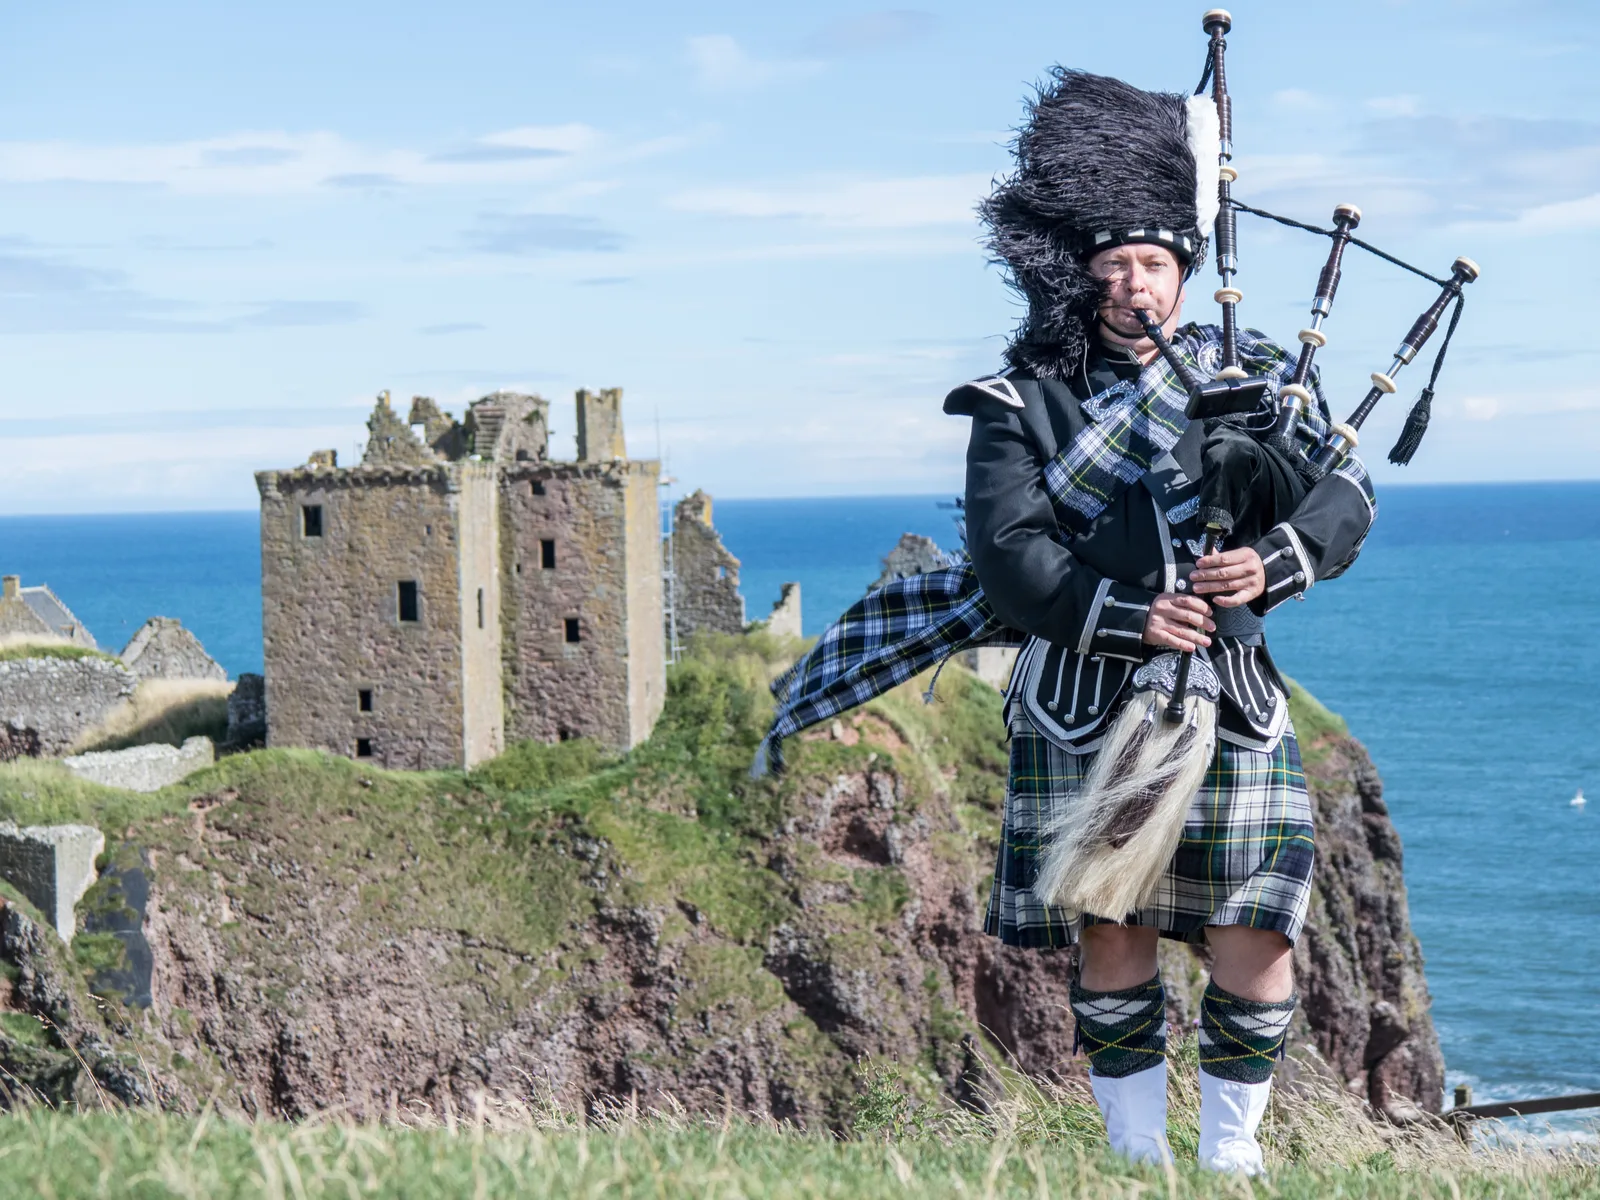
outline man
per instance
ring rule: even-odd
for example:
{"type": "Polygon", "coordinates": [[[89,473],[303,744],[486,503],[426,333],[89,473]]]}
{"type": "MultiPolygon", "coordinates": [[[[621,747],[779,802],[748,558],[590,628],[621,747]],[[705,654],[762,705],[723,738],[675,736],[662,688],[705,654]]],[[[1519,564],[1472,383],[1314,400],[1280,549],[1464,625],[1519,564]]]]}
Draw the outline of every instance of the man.
{"type": "MultiPolygon", "coordinates": [[[[1058,70],[1017,137],[1017,169],[982,206],[992,246],[1028,309],[1008,349],[1009,370],[951,392],[945,411],[972,417],[965,510],[972,566],[997,619],[1028,636],[1006,700],[1012,747],[1001,850],[985,927],[1010,944],[1047,948],[1081,944],[1071,1002],[1112,1147],[1137,1159],[1167,1160],[1165,1000],[1155,954],[1159,935],[1210,943],[1215,967],[1201,1008],[1201,1163],[1213,1169],[1259,1173],[1263,1164],[1256,1133],[1295,1002],[1290,956],[1309,904],[1313,843],[1310,808],[1282,680],[1265,649],[1260,614],[1350,565],[1375,513],[1366,473],[1353,455],[1309,491],[1291,516],[1253,542],[1198,559],[1202,423],[1189,422],[1135,310],[1147,311],[1206,375],[1220,366],[1220,331],[1180,324],[1185,278],[1202,252],[1215,206],[1215,134],[1207,152],[1201,105],[1086,74],[1058,70]],[[1171,649],[1208,654],[1222,680],[1216,752],[1152,904],[1134,913],[1067,913],[1033,892],[1044,828],[1077,797],[1096,750],[1141,664],[1171,649]]],[[[1283,349],[1245,330],[1240,351],[1247,371],[1283,382],[1292,363],[1283,349]]],[[[1326,437],[1326,411],[1310,415],[1309,436],[1326,437]]]]}

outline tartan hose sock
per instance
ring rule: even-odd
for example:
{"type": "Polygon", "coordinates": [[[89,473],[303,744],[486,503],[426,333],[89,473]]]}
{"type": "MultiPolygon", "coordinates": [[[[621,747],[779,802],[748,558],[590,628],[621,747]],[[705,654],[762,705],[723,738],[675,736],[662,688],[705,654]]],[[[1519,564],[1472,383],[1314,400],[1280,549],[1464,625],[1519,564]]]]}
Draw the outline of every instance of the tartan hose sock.
{"type": "Polygon", "coordinates": [[[1202,996],[1199,1036],[1200,1070],[1220,1079],[1252,1084],[1269,1081],[1277,1061],[1282,1057],[1285,1035],[1298,1001],[1297,994],[1278,1002],[1252,1001],[1225,991],[1212,980],[1202,996]]]}
{"type": "Polygon", "coordinates": [[[1166,1040],[1165,994],[1160,975],[1143,984],[1117,991],[1095,991],[1084,988],[1074,979],[1070,992],[1070,1005],[1077,1022],[1075,1049],[1082,1049],[1088,1054],[1093,1074],[1108,1078],[1122,1078],[1164,1063],[1166,1040]]]}

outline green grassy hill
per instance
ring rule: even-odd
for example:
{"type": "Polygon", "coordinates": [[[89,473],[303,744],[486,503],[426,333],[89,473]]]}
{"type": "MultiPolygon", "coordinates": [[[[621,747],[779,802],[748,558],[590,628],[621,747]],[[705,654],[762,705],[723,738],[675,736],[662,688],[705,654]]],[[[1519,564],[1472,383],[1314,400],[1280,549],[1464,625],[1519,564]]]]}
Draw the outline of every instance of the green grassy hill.
{"type": "MultiPolygon", "coordinates": [[[[622,757],[584,743],[522,744],[473,772],[391,773],[316,753],[274,750],[232,756],[177,786],[147,797],[88,785],[45,763],[0,766],[0,817],[31,825],[84,820],[108,834],[103,878],[81,906],[86,928],[67,953],[14,893],[0,918],[0,1069],[12,1096],[92,1115],[63,1117],[35,1107],[0,1125],[0,1179],[36,1181],[38,1194],[69,1195],[648,1195],[1133,1194],[1169,1183],[1109,1163],[1070,1048],[1065,957],[1004,950],[977,932],[998,830],[1005,758],[999,696],[958,667],[946,670],[930,707],[914,683],[792,745],[784,778],[752,781],[746,771],[771,710],[765,682],[798,648],[756,636],[702,640],[672,673],[667,710],[649,743],[622,757]]],[[[1403,1129],[1370,1121],[1334,1065],[1308,1068],[1272,1114],[1267,1136],[1281,1194],[1578,1194],[1595,1176],[1539,1159],[1476,1163],[1426,1122],[1403,1129]]],[[[1372,858],[1376,778],[1337,720],[1299,694],[1293,699],[1320,805],[1356,830],[1334,858],[1365,889],[1400,886],[1398,860],[1372,858]]],[[[1192,1148],[1193,1046],[1178,1049],[1174,1143],[1192,1148]]],[[[1197,960],[1169,946],[1176,1005],[1200,976],[1197,960]]],[[[1222,1186],[1179,1172],[1173,1194],[1218,1195],[1222,1186]]],[[[1332,882],[1324,889],[1326,913],[1360,908],[1332,882]]],[[[1352,931],[1328,928],[1322,954],[1336,959],[1352,931]]],[[[1355,962],[1340,994],[1374,987],[1355,962]]],[[[1361,1040],[1326,1044],[1361,1061],[1361,1040]]],[[[1305,1028],[1301,1044],[1311,1053],[1327,1031],[1305,1028]]]]}

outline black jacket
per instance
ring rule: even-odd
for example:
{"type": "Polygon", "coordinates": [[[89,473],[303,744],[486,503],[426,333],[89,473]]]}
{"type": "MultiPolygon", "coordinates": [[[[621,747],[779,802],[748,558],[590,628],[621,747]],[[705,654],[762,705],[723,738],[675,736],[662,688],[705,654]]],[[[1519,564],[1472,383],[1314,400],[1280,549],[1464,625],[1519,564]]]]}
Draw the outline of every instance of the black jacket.
{"type": "MultiPolygon", "coordinates": [[[[983,381],[957,388],[945,400],[945,412],[972,417],[965,502],[968,550],[988,601],[1006,623],[1044,644],[1026,646],[1014,676],[1013,697],[1023,699],[1034,676],[1031,716],[1057,728],[1041,730],[1076,750],[1099,734],[1132,668],[1157,651],[1141,642],[1149,606],[1159,592],[1186,590],[1202,534],[1189,499],[1199,493],[1201,428],[1193,421],[1170,454],[1157,461],[1142,481],[1122,489],[1085,532],[1068,537],[1042,479],[1045,466],[1091,424],[1081,403],[1140,370],[1136,361],[1096,354],[1070,384],[1011,371],[1002,393],[983,381]]],[[[1337,472],[1318,482],[1291,516],[1254,543],[1267,571],[1267,592],[1255,608],[1262,613],[1348,566],[1373,520],[1374,507],[1364,486],[1337,472]]],[[[1223,733],[1248,745],[1276,741],[1286,719],[1283,686],[1266,653],[1259,620],[1241,611],[1215,611],[1224,631],[1211,653],[1235,713],[1223,713],[1223,733]],[[1233,650],[1240,662],[1223,663],[1218,649],[1233,650]],[[1229,688],[1229,666],[1244,674],[1229,688]]]]}

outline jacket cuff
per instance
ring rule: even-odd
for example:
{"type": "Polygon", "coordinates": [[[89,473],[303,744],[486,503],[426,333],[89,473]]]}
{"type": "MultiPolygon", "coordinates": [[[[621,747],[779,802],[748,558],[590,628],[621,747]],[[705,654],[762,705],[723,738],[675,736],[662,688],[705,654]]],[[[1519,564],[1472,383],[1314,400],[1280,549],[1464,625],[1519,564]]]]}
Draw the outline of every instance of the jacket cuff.
{"type": "Polygon", "coordinates": [[[1265,588],[1263,594],[1249,606],[1260,614],[1266,613],[1292,597],[1300,597],[1315,584],[1315,576],[1311,561],[1298,535],[1287,521],[1276,526],[1254,544],[1265,570],[1265,588]]]}
{"type": "Polygon", "coordinates": [[[1081,633],[1077,647],[1078,653],[1092,657],[1104,656],[1134,662],[1143,661],[1143,633],[1155,593],[1103,578],[1096,592],[1081,633]]]}

